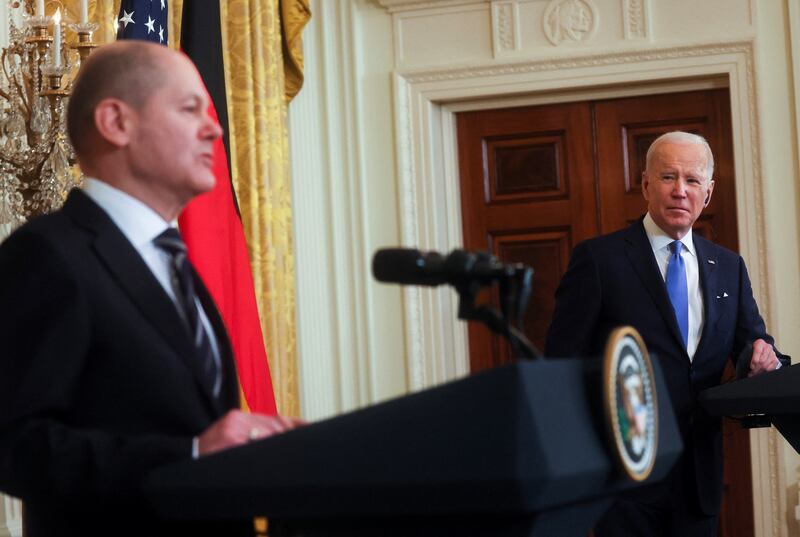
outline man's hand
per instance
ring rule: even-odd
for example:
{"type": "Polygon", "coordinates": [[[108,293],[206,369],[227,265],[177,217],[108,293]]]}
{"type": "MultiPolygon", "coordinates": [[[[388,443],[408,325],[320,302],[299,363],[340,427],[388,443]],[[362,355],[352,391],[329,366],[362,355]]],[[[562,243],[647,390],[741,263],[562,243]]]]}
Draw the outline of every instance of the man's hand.
{"type": "Polygon", "coordinates": [[[775,370],[779,365],[779,361],[775,353],[773,346],[767,343],[762,339],[758,339],[753,342],[753,351],[750,364],[750,370],[747,377],[750,377],[765,372],[775,370]]]}
{"type": "Polygon", "coordinates": [[[261,414],[248,413],[238,410],[231,410],[205,430],[198,438],[198,454],[201,456],[209,454],[225,449],[268,437],[294,428],[303,423],[302,421],[281,416],[269,416],[261,414]]]}

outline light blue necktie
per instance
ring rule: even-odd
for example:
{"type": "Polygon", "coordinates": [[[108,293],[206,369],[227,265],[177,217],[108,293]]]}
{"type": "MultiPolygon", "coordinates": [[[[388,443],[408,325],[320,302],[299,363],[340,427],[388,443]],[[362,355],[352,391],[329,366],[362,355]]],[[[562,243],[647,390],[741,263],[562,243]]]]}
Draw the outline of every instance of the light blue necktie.
{"type": "Polygon", "coordinates": [[[688,289],[685,263],[681,256],[682,243],[677,240],[669,244],[670,251],[672,252],[668,260],[665,283],[676,317],[683,341],[684,347],[688,346],[688,289]]]}

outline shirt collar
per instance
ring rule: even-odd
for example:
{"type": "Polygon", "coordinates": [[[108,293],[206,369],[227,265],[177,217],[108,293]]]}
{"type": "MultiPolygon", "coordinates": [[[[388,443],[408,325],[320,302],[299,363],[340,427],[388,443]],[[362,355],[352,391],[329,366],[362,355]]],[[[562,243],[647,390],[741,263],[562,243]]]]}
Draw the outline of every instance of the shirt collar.
{"type": "MultiPolygon", "coordinates": [[[[652,218],[648,211],[643,220],[643,224],[649,241],[654,252],[667,248],[675,240],[671,237],[658,226],[652,218]]],[[[690,228],[686,235],[680,239],[684,249],[692,255],[696,257],[695,247],[693,241],[693,230],[690,228]]]]}
{"type": "Polygon", "coordinates": [[[86,177],[83,188],[85,193],[103,209],[120,229],[129,241],[138,249],[150,242],[168,228],[176,224],[167,222],[151,208],[139,200],[120,190],[100,180],[86,177]]]}

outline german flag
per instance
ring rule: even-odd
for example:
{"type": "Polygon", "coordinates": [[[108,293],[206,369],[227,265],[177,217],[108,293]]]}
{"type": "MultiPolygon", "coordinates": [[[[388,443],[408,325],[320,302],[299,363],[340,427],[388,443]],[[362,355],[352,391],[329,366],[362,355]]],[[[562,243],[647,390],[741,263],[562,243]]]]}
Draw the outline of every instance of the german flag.
{"type": "Polygon", "coordinates": [[[227,102],[223,58],[220,5],[218,0],[206,2],[184,1],[181,28],[181,48],[196,65],[211,98],[210,115],[217,118],[225,133],[216,143],[214,169],[217,180],[215,189],[191,201],[179,219],[180,229],[189,250],[190,258],[208,287],[227,326],[236,358],[240,383],[247,407],[252,411],[270,414],[276,413],[273,390],[259,318],[247,248],[230,172],[227,102]]]}

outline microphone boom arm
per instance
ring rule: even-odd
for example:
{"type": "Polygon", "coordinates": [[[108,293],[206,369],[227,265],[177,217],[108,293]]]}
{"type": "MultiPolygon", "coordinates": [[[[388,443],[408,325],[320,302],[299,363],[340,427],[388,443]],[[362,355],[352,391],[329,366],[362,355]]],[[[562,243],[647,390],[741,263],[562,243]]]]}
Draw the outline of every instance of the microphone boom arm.
{"type": "Polygon", "coordinates": [[[459,295],[458,319],[481,322],[493,332],[509,340],[514,356],[530,360],[538,359],[543,356],[522,331],[522,320],[531,292],[533,269],[521,264],[505,266],[504,276],[500,281],[500,296],[502,314],[489,304],[476,305],[477,296],[485,283],[478,280],[469,280],[455,287],[459,295]]]}

